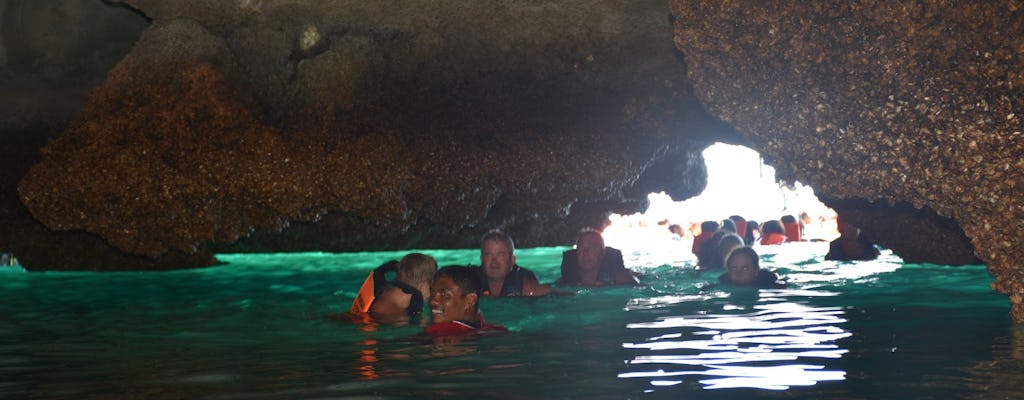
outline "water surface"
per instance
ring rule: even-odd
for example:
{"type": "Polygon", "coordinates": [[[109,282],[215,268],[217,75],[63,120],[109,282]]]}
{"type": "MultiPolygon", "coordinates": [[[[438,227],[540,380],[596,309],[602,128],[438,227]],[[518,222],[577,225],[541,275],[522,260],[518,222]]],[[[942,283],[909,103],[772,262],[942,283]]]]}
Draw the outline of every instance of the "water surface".
{"type": "MultiPolygon", "coordinates": [[[[10,267],[0,271],[0,398],[77,399],[141,399],[522,398],[638,398],[991,399],[1024,397],[1024,335],[1011,323],[1007,298],[988,289],[992,280],[983,266],[954,267],[926,264],[905,264],[887,251],[879,261],[856,263],[822,261],[827,243],[804,243],[762,248],[762,265],[789,279],[790,288],[771,290],[741,289],[715,286],[718,273],[697,273],[684,252],[626,252],[628,266],[643,274],[643,286],[623,288],[564,288],[574,295],[513,299],[484,299],[482,309],[489,321],[509,326],[512,333],[453,343],[435,343],[420,336],[421,326],[371,326],[324,318],[348,308],[360,283],[372,268],[405,252],[218,255],[225,265],[206,269],[146,273],[24,272],[10,267]]],[[[543,282],[556,280],[562,248],[517,249],[520,264],[536,271],[543,282]]],[[[476,263],[478,250],[425,250],[444,264],[476,263]]]]}

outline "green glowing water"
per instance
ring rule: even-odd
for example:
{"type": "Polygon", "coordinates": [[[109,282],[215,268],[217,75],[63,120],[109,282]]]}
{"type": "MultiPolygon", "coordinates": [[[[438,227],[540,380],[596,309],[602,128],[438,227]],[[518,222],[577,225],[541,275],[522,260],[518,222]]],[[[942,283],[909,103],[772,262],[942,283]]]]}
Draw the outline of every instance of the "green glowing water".
{"type": "MultiPolygon", "coordinates": [[[[643,287],[587,289],[570,288],[576,295],[513,299],[485,299],[481,307],[489,321],[510,327],[509,334],[455,343],[433,343],[417,336],[422,326],[374,327],[329,319],[323,316],[347,309],[360,283],[372,268],[405,252],[318,254],[219,255],[226,265],[209,269],[143,273],[27,273],[11,268],[0,269],[0,398],[81,399],[523,398],[739,398],[892,399],[1016,398],[1024,395],[1024,335],[1009,320],[1007,298],[988,289],[992,279],[982,266],[904,265],[890,254],[875,262],[851,264],[822,261],[826,244],[810,243],[763,248],[763,264],[791,281],[788,290],[762,290],[710,287],[718,274],[696,274],[689,260],[662,262],[654,254],[627,254],[627,264],[643,274],[643,287]]],[[[533,269],[544,283],[556,279],[562,248],[518,249],[519,264],[533,269]]],[[[429,251],[442,265],[476,263],[477,250],[429,251]]]]}

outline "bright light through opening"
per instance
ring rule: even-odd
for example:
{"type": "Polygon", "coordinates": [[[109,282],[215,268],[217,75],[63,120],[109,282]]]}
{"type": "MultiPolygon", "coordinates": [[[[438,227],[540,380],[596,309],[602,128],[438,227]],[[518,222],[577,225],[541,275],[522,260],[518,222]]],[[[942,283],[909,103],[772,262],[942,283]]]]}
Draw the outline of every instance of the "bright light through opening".
{"type": "Polygon", "coordinates": [[[660,241],[651,239],[670,237],[668,226],[672,224],[681,225],[685,235],[677,240],[692,240],[692,235],[699,232],[699,223],[709,220],[721,221],[734,214],[761,223],[767,220],[789,215],[800,218],[802,213],[806,213],[808,218],[804,223],[804,240],[831,240],[839,236],[835,229],[835,212],[819,201],[810,187],[797,182],[790,187],[777,181],[774,168],[764,164],[756,151],[742,146],[717,143],[704,150],[703,155],[705,159],[708,175],[706,188],[699,196],[681,201],[674,201],[666,193],[653,193],[649,195],[650,205],[644,214],[624,215],[613,214],[610,218],[611,224],[604,231],[606,242],[610,245],[625,249],[636,250],[647,248],[660,241]]]}

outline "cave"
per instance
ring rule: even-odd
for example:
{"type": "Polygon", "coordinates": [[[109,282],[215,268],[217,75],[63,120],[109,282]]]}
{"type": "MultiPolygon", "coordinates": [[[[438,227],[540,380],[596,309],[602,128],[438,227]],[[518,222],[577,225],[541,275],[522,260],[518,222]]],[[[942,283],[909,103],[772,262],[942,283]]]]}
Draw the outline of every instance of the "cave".
{"type": "Polygon", "coordinates": [[[16,254],[28,270],[151,270],[211,266],[214,252],[322,251],[473,247],[481,232],[503,228],[525,246],[568,244],[578,228],[599,224],[608,214],[644,211],[648,192],[666,192],[679,201],[700,194],[707,180],[700,152],[714,142],[740,144],[759,151],[784,180],[809,183],[826,203],[907,261],[957,265],[985,263],[996,278],[993,289],[1009,296],[1015,321],[1024,320],[1024,286],[1021,279],[1024,147],[1020,127],[1022,22],[1019,2],[950,4],[936,1],[748,4],[695,1],[483,2],[217,1],[34,2],[13,0],[0,5],[0,72],[3,148],[0,250],[16,254]]]}

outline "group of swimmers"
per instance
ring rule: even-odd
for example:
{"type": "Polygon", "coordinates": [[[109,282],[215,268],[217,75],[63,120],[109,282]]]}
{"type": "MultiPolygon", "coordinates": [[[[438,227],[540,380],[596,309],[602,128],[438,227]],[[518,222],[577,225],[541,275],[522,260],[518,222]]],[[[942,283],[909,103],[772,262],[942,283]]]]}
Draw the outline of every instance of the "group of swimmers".
{"type": "MultiPolygon", "coordinates": [[[[759,256],[751,246],[757,241],[762,245],[778,245],[788,242],[802,242],[802,226],[793,216],[787,215],[778,220],[771,220],[759,225],[754,221],[746,221],[742,216],[734,215],[723,221],[706,221],[701,224],[701,233],[694,238],[691,250],[698,258],[698,269],[703,270],[725,269],[726,273],[720,276],[720,282],[728,284],[775,288],[786,286],[773,272],[759,269],[759,256]]],[[[861,233],[860,229],[840,218],[836,218],[840,237],[830,242],[829,252],[825,256],[825,260],[852,261],[873,260],[880,255],[878,248],[861,233]]]]}
{"type": "MultiPolygon", "coordinates": [[[[424,333],[434,337],[505,331],[505,327],[487,323],[479,311],[479,301],[483,297],[543,296],[553,294],[567,294],[539,282],[536,274],[516,263],[515,246],[511,237],[502,231],[490,231],[480,239],[480,266],[451,265],[440,268],[432,257],[419,253],[408,254],[398,261],[389,262],[374,270],[364,283],[348,314],[383,323],[406,322],[421,315],[425,305],[429,306],[432,320],[424,333]],[[395,279],[386,279],[387,272],[395,272],[395,279]]],[[[625,267],[621,251],[605,245],[602,235],[596,230],[585,230],[578,233],[575,248],[564,252],[560,268],[561,275],[553,284],[571,286],[638,285],[640,280],[633,272],[625,267]]],[[[758,255],[753,249],[738,242],[723,259],[725,272],[718,278],[722,284],[771,288],[784,287],[775,274],[760,268],[758,255]]]]}

